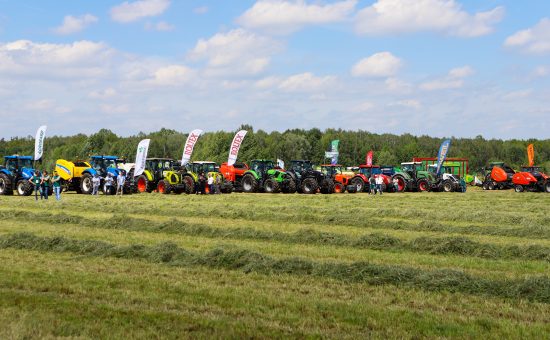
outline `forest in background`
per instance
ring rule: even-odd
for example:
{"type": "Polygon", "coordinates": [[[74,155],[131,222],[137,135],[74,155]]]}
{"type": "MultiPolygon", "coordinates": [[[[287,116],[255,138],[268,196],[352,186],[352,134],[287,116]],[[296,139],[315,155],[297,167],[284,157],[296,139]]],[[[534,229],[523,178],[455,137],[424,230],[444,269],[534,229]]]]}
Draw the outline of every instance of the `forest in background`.
{"type": "MultiPolygon", "coordinates": [[[[309,159],[318,164],[324,161],[324,152],[328,150],[330,141],[340,139],[340,154],[339,163],[348,166],[356,165],[365,163],[365,155],[370,150],[374,150],[374,164],[396,165],[402,162],[411,161],[413,157],[435,157],[443,138],[424,136],[384,134],[377,134],[362,130],[356,131],[337,129],[322,130],[315,128],[307,130],[301,129],[290,129],[283,132],[255,130],[249,125],[242,125],[238,130],[230,131],[208,132],[201,136],[195,147],[192,160],[211,160],[219,163],[227,161],[229,146],[236,131],[243,129],[249,131],[240,149],[239,161],[249,161],[253,159],[281,159],[288,163],[291,159],[309,159]]],[[[43,164],[37,168],[52,169],[56,159],[85,159],[94,154],[115,155],[126,158],[130,162],[134,161],[137,145],[141,139],[150,138],[149,157],[167,157],[181,159],[187,134],[173,130],[164,128],[159,131],[150,133],[140,133],[127,137],[122,137],[105,128],[91,135],[79,134],[72,136],[46,136],[44,150],[43,164]]],[[[535,163],[550,170],[550,139],[508,140],[492,139],[488,140],[480,136],[473,138],[453,138],[448,157],[462,157],[470,159],[470,171],[473,173],[491,161],[504,161],[516,169],[527,163],[526,146],[532,142],[535,146],[535,163]]],[[[34,136],[10,138],[10,140],[0,139],[0,155],[34,155],[34,136]]]]}

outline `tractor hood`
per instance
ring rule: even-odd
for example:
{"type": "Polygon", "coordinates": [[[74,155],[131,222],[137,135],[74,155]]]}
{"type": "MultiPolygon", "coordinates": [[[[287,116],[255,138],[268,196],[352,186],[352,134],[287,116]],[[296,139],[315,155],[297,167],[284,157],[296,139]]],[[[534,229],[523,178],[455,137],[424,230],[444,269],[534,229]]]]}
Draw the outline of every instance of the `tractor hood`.
{"type": "Polygon", "coordinates": [[[25,179],[31,179],[29,178],[33,177],[35,170],[30,168],[22,168],[21,172],[21,176],[25,179]]]}

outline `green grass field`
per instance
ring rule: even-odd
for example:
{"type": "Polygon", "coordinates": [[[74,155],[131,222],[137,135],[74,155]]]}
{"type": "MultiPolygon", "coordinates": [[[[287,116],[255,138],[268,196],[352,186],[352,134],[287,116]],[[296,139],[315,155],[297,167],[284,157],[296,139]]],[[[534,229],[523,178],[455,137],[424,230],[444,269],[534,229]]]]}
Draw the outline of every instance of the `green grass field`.
{"type": "Polygon", "coordinates": [[[471,338],[544,338],[550,335],[550,195],[541,193],[487,192],[473,189],[466,194],[424,193],[390,194],[374,197],[363,194],[324,195],[242,194],[199,196],[146,194],[118,197],[65,194],[62,201],[36,202],[30,197],[0,197],[0,338],[73,337],[93,338],[270,337],[387,338],[448,337],[471,338]]]}

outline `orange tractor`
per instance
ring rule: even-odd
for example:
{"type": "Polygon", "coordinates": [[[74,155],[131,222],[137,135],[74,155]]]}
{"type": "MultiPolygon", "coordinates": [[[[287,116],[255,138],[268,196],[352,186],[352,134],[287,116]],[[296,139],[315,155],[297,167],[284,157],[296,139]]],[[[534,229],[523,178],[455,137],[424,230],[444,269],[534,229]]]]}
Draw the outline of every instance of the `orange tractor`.
{"type": "Polygon", "coordinates": [[[347,190],[348,192],[353,193],[357,192],[357,187],[351,184],[351,179],[355,177],[355,173],[349,171],[345,171],[345,168],[341,165],[328,164],[324,164],[320,166],[321,168],[321,172],[327,176],[331,176],[334,182],[334,193],[343,193],[347,190]]]}

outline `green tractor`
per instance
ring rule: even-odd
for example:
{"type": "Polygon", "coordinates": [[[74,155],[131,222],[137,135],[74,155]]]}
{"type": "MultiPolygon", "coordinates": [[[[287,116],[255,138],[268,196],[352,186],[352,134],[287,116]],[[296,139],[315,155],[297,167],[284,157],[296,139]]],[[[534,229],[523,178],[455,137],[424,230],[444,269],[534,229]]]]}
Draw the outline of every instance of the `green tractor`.
{"type": "Polygon", "coordinates": [[[250,193],[257,192],[276,193],[280,192],[287,193],[292,193],[296,192],[296,183],[290,174],[286,173],[283,169],[277,168],[272,160],[253,160],[250,164],[250,168],[244,174],[241,181],[243,192],[250,193]]]}
{"type": "Polygon", "coordinates": [[[397,179],[397,192],[410,191],[418,191],[422,192],[429,191],[432,185],[435,181],[434,175],[425,170],[422,162],[406,162],[401,164],[401,168],[396,168],[391,180],[397,179]]]}
{"type": "Polygon", "coordinates": [[[180,194],[186,191],[186,186],[182,179],[182,175],[181,170],[178,164],[175,160],[168,158],[147,158],[144,172],[137,177],[136,183],[137,191],[140,192],[147,192],[149,193],[155,191],[165,194],[173,193],[180,194]]]}
{"type": "Polygon", "coordinates": [[[218,177],[221,182],[220,191],[223,193],[231,193],[233,190],[233,186],[231,182],[225,180],[220,172],[219,167],[215,162],[209,161],[197,161],[188,163],[183,171],[182,177],[182,181],[185,185],[185,193],[192,194],[201,191],[210,194],[208,184],[200,182],[200,175],[201,173],[207,178],[209,174],[213,176],[215,181],[218,182],[218,177]]]}

